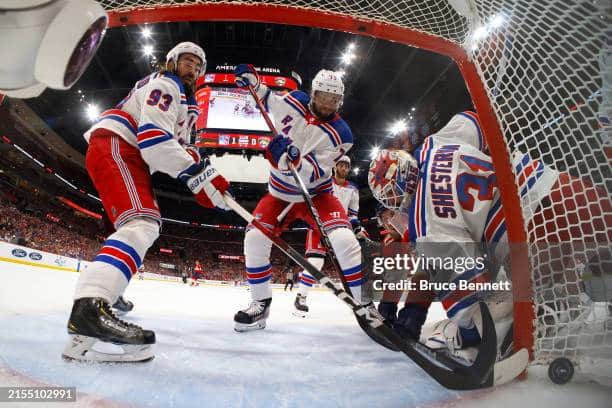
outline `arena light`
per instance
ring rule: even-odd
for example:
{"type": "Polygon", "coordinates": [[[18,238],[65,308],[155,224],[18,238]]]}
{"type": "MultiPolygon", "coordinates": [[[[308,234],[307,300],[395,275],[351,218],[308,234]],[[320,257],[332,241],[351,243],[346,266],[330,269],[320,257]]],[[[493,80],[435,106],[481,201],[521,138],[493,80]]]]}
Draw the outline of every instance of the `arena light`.
{"type": "Polygon", "coordinates": [[[412,107],[411,110],[413,112],[417,109],[414,107],[412,107]]]}
{"type": "Polygon", "coordinates": [[[87,193],[87,196],[97,201],[101,202],[101,199],[96,196],[93,195],[89,193],[87,193]]]}
{"type": "Polygon", "coordinates": [[[349,52],[345,52],[341,57],[343,63],[347,65],[351,63],[351,61],[355,58],[355,54],[351,53],[353,52],[347,51],[349,52]]]}
{"type": "Polygon", "coordinates": [[[341,77],[341,78],[345,76],[344,75],[347,73],[343,70],[339,70],[335,72],[341,77]]]}
{"type": "Polygon", "coordinates": [[[359,167],[355,167],[353,170],[353,173],[356,175],[358,175],[360,171],[360,168],[359,167]]]}
{"type": "Polygon", "coordinates": [[[355,49],[356,45],[353,43],[349,43],[348,46],[348,50],[351,51],[355,49]]]}
{"type": "Polygon", "coordinates": [[[476,41],[478,41],[486,37],[488,33],[488,31],[486,27],[482,26],[476,29],[473,34],[473,39],[476,41]]]}
{"type": "Polygon", "coordinates": [[[97,105],[92,104],[88,104],[86,110],[86,114],[89,120],[91,121],[95,121],[99,115],[100,114],[100,110],[97,105]]]}
{"type": "Polygon", "coordinates": [[[148,44],[143,46],[143,52],[146,56],[150,56],[153,54],[153,50],[154,50],[152,45],[148,44]]]}
{"type": "Polygon", "coordinates": [[[404,119],[400,119],[395,122],[389,129],[390,133],[393,135],[395,135],[407,129],[407,124],[405,120],[404,119]]]}
{"type": "Polygon", "coordinates": [[[504,24],[505,20],[503,15],[499,14],[497,14],[492,17],[489,24],[490,24],[491,27],[495,29],[499,28],[504,24]]]}
{"type": "Polygon", "coordinates": [[[147,38],[147,39],[151,37],[152,33],[150,28],[149,27],[145,27],[141,30],[141,34],[143,38],[147,38]]]}

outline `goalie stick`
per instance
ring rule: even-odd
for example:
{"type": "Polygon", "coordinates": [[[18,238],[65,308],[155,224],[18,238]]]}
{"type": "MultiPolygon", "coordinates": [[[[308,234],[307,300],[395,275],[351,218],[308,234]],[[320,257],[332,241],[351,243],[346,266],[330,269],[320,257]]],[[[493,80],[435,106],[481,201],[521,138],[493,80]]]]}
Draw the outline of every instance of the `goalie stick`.
{"type": "MultiPolygon", "coordinates": [[[[528,354],[525,348],[505,359],[495,363],[496,347],[497,340],[494,324],[486,305],[481,302],[480,307],[483,320],[483,326],[482,341],[478,348],[477,358],[470,367],[472,371],[470,376],[477,372],[482,373],[482,381],[479,385],[466,382],[452,384],[445,378],[445,384],[428,370],[402,345],[406,341],[401,338],[386,325],[372,325],[377,319],[369,315],[363,306],[356,308],[357,303],[350,295],[350,289],[347,284],[327,235],[322,227],[322,223],[306,187],[292,164],[288,163],[292,175],[299,186],[304,200],[319,231],[321,239],[334,266],[343,283],[345,296],[337,292],[338,287],[300,255],[295,253],[305,264],[304,266],[282,248],[270,237],[266,228],[262,225],[263,231],[278,247],[323,284],[333,291],[335,295],[352,307],[355,316],[361,328],[376,342],[389,349],[396,351],[401,350],[439,382],[448,388],[455,389],[470,389],[483,388],[508,382],[516,377],[525,370],[528,362],[528,354]],[[322,278],[328,279],[331,286],[323,282],[322,278]],[[351,299],[354,303],[347,302],[347,297],[351,299]]],[[[424,356],[434,357],[437,363],[443,361],[446,365],[457,373],[466,374],[466,365],[459,362],[440,350],[432,350],[417,341],[412,341],[410,345],[424,356]]],[[[262,103],[251,85],[248,85],[248,89],[256,103],[269,128],[276,137],[277,131],[262,103]]],[[[287,249],[293,249],[285,243],[287,249]]]]}
{"type": "Polygon", "coordinates": [[[336,296],[351,308],[353,312],[374,330],[380,333],[381,337],[385,337],[439,383],[448,389],[465,390],[485,388],[495,384],[489,380],[491,373],[495,371],[494,364],[496,356],[496,337],[494,325],[488,307],[483,303],[479,303],[482,316],[482,337],[488,341],[482,341],[475,360],[470,366],[465,362],[456,360],[443,351],[433,350],[415,340],[405,340],[401,338],[389,327],[376,317],[370,315],[364,306],[360,304],[341,287],[333,282],[325,275],[305,259],[293,248],[281,238],[268,229],[256,219],[227,193],[223,196],[228,206],[246,221],[259,230],[276,246],[301,267],[307,271],[336,296]]]}

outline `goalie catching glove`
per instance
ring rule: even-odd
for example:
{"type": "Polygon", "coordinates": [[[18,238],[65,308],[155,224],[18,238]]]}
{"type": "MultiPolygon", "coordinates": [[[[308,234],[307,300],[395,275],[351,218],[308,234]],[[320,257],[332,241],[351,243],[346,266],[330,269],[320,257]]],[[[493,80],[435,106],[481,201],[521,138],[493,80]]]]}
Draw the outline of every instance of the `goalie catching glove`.
{"type": "Polygon", "coordinates": [[[211,165],[210,161],[207,157],[201,158],[198,152],[188,147],[187,152],[194,158],[195,163],[183,171],[178,175],[178,179],[185,183],[194,195],[197,202],[204,207],[209,208],[216,208],[227,211],[231,210],[224,201],[223,194],[229,189],[229,182],[211,165]]]}

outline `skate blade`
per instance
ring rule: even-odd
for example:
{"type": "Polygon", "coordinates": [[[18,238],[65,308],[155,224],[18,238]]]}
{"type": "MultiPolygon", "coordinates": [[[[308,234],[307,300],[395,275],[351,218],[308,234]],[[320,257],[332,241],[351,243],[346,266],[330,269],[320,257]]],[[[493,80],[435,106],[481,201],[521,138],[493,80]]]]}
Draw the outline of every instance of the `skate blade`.
{"type": "Polygon", "coordinates": [[[153,349],[150,344],[137,345],[127,344],[116,344],[108,342],[104,342],[92,337],[77,335],[72,335],[61,356],[66,360],[72,360],[92,362],[107,362],[120,363],[145,362],[154,359],[153,349]]]}
{"type": "Polygon", "coordinates": [[[245,332],[259,330],[263,329],[267,326],[266,325],[265,321],[259,321],[252,324],[247,324],[243,323],[235,322],[235,326],[234,330],[237,332],[245,332]]]}
{"type": "Polygon", "coordinates": [[[292,313],[294,316],[302,318],[306,318],[308,314],[309,313],[302,311],[298,310],[294,310],[292,313]]]}
{"type": "Polygon", "coordinates": [[[115,314],[116,316],[120,317],[124,316],[129,312],[124,310],[118,309],[113,307],[112,310],[115,314]]]}

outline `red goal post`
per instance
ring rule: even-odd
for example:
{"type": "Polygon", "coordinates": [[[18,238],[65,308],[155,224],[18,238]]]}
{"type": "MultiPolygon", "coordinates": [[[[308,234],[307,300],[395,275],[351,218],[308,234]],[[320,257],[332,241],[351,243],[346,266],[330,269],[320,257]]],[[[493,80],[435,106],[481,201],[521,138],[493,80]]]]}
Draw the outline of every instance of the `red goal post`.
{"type": "MultiPolygon", "coordinates": [[[[598,153],[609,147],[605,139],[606,127],[603,132],[596,125],[598,110],[589,98],[604,86],[603,76],[596,68],[601,49],[605,47],[606,20],[592,1],[567,2],[555,0],[533,2],[529,0],[439,0],[420,1],[386,0],[344,1],[340,0],[230,1],[219,2],[207,1],[101,0],[101,4],[108,11],[111,27],[149,23],[188,21],[239,21],[307,26],[340,31],[392,41],[446,55],[457,64],[479,115],[495,168],[512,252],[511,265],[514,296],[514,326],[515,348],[527,347],[539,362],[551,361],[546,357],[538,358],[535,294],[540,288],[532,274],[533,260],[540,250],[528,242],[529,228],[523,217],[524,212],[518,189],[518,176],[512,162],[512,152],[520,149],[563,171],[577,172],[585,166],[571,147],[578,147],[594,157],[598,164],[587,177],[603,189],[610,191],[611,176],[605,169],[609,162],[598,153]],[[580,115],[574,115],[564,104],[577,104],[580,115]],[[565,128],[575,133],[563,140],[565,128]],[[560,155],[553,144],[560,141],[562,147],[560,155]],[[502,21],[491,21],[497,15],[502,21]],[[566,47],[557,48],[556,43],[566,47]]],[[[594,104],[603,105],[601,93],[594,104]]],[[[605,221],[611,215],[604,210],[605,221]]]]}

